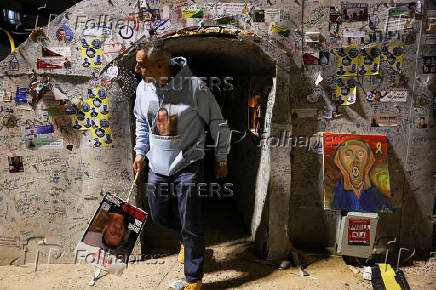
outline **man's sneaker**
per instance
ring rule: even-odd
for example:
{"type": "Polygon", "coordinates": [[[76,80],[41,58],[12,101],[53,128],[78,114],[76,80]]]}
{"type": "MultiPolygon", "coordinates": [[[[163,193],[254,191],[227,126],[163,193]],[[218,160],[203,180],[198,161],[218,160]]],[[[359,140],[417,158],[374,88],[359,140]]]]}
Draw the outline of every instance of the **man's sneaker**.
{"type": "Polygon", "coordinates": [[[185,290],[200,290],[202,287],[202,281],[201,280],[191,283],[186,283],[184,287],[185,290]]]}
{"type": "Polygon", "coordinates": [[[181,246],[180,251],[178,255],[178,261],[183,264],[184,262],[184,244],[182,243],[180,243],[181,246]]]}

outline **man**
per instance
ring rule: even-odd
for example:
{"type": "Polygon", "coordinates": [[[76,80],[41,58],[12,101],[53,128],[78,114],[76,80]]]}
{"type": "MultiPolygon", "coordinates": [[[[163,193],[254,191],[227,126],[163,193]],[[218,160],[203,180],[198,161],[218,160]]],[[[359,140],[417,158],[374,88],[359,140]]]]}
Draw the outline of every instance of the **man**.
{"type": "Polygon", "coordinates": [[[183,263],[187,283],[184,289],[201,289],[203,273],[204,253],[204,241],[201,220],[201,198],[197,189],[197,184],[202,182],[205,135],[204,130],[205,123],[209,126],[212,137],[217,145],[215,149],[216,165],[216,179],[227,176],[227,156],[230,146],[230,131],[213,95],[199,78],[193,76],[184,57],[172,58],[168,51],[158,46],[146,45],[139,48],[136,55],[135,72],[141,74],[142,80],[137,88],[134,112],[136,119],[136,143],[135,148],[136,156],[133,167],[136,172],[145,167],[144,155],[148,146],[150,150],[147,154],[149,169],[147,191],[152,219],[173,231],[178,237],[181,243],[181,249],[178,259],[183,263]],[[166,189],[173,184],[177,193],[180,221],[172,215],[169,195],[166,189]]]}
{"type": "Polygon", "coordinates": [[[387,211],[392,211],[392,207],[391,200],[371,184],[370,176],[370,172],[375,162],[375,157],[368,144],[361,140],[355,139],[350,139],[345,141],[338,147],[333,161],[340,170],[341,174],[340,178],[335,187],[333,198],[331,202],[331,208],[352,211],[372,212],[387,211]]]}

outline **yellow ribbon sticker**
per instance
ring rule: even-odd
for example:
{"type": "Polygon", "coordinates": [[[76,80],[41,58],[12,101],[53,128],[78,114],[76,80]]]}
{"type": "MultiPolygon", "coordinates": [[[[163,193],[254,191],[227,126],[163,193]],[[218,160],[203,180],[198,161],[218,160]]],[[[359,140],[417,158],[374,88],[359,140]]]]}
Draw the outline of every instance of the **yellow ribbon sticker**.
{"type": "Polygon", "coordinates": [[[382,153],[381,144],[381,142],[378,142],[376,146],[377,147],[376,154],[379,152],[382,153]]]}

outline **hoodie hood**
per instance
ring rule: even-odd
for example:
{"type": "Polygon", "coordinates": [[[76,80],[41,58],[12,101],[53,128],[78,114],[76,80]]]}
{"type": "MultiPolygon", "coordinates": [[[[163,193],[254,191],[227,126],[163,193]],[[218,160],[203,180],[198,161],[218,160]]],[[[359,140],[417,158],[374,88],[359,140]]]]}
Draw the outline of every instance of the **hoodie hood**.
{"type": "Polygon", "coordinates": [[[184,74],[186,74],[187,73],[182,71],[186,70],[190,70],[189,69],[187,65],[187,61],[186,58],[182,57],[175,57],[170,60],[170,67],[172,75],[172,76],[177,77],[178,77],[178,74],[182,72],[184,74]]]}
{"type": "Polygon", "coordinates": [[[186,58],[182,57],[175,57],[171,59],[170,64],[171,73],[172,77],[170,77],[169,82],[165,84],[160,86],[156,84],[156,88],[158,93],[162,91],[168,91],[175,88],[181,90],[181,88],[192,88],[191,83],[193,75],[187,64],[186,58]]]}

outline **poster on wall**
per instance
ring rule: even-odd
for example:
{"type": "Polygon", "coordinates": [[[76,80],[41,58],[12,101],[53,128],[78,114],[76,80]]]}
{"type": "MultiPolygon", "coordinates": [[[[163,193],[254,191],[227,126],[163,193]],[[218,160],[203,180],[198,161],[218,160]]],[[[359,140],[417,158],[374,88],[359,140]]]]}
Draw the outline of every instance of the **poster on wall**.
{"type": "Polygon", "coordinates": [[[85,260],[86,262],[111,273],[118,274],[125,268],[136,241],[146,221],[147,213],[141,209],[137,208],[118,197],[110,194],[106,194],[103,199],[81,240],[76,247],[75,251],[77,258],[85,260]]]}
{"type": "Polygon", "coordinates": [[[392,7],[388,8],[388,16],[386,28],[386,31],[400,31],[404,30],[408,28],[412,28],[412,23],[410,17],[409,19],[409,14],[410,14],[408,5],[399,5],[401,6],[392,7]]]}
{"type": "Polygon", "coordinates": [[[363,246],[369,246],[370,244],[370,219],[354,219],[350,218],[349,220],[348,233],[348,245],[363,246]]]}
{"type": "Polygon", "coordinates": [[[346,22],[350,22],[367,21],[368,19],[368,3],[343,3],[341,7],[341,15],[342,21],[346,22]]]}
{"type": "Polygon", "coordinates": [[[109,106],[108,102],[106,89],[102,87],[98,87],[94,88],[89,88],[87,97],[80,101],[75,107],[69,107],[66,112],[72,115],[72,127],[76,130],[91,130],[92,134],[92,144],[94,148],[96,148],[111,145],[113,142],[111,129],[109,120],[110,116],[109,106]]]}
{"type": "Polygon", "coordinates": [[[365,212],[392,212],[392,207],[388,166],[387,143],[387,137],[383,135],[333,134],[335,133],[322,133],[323,149],[323,177],[324,209],[329,210],[339,210],[365,212]]]}
{"type": "Polygon", "coordinates": [[[388,63],[392,69],[400,74],[402,73],[402,67],[401,69],[403,58],[404,48],[404,44],[392,44],[394,45],[384,46],[382,49],[382,53],[381,57],[388,62],[388,63]]]}
{"type": "Polygon", "coordinates": [[[94,36],[87,35],[82,37],[81,41],[82,61],[82,67],[101,67],[103,59],[102,56],[102,38],[94,36]]]}
{"type": "Polygon", "coordinates": [[[380,59],[381,49],[380,45],[376,45],[369,48],[362,48],[360,51],[359,73],[359,75],[376,75],[379,73],[380,59]]]}
{"type": "Polygon", "coordinates": [[[339,76],[357,76],[359,61],[359,47],[357,46],[348,46],[350,47],[342,48],[338,49],[337,52],[338,57],[337,58],[337,68],[336,75],[339,76]]]}
{"type": "Polygon", "coordinates": [[[355,103],[356,99],[356,94],[357,78],[355,77],[345,77],[343,78],[338,78],[337,82],[336,83],[336,94],[333,100],[335,100],[337,104],[344,105],[350,105],[355,103]]]}

